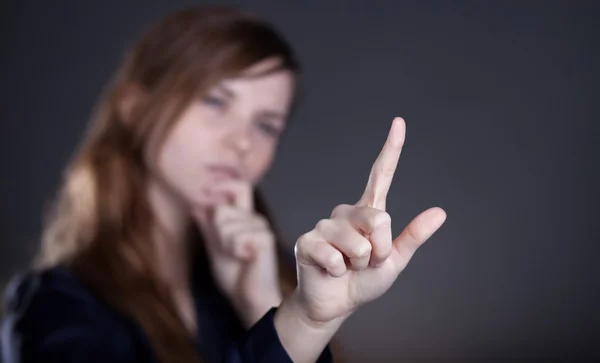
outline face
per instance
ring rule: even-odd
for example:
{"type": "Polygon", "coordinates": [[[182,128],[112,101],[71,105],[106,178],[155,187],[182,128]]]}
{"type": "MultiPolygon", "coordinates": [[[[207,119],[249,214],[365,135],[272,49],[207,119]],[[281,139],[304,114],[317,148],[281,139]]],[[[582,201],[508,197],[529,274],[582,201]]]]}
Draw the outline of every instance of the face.
{"type": "MultiPolygon", "coordinates": [[[[285,127],[292,99],[294,76],[290,71],[278,71],[256,77],[243,77],[225,80],[207,92],[204,98],[196,100],[187,108],[171,130],[163,145],[158,157],[156,168],[162,180],[189,205],[199,207],[216,203],[218,198],[211,190],[216,185],[226,179],[241,179],[255,186],[271,166],[278,144],[279,138],[285,127]]],[[[250,67],[244,74],[252,75],[272,67],[278,59],[269,59],[250,67]]]]}

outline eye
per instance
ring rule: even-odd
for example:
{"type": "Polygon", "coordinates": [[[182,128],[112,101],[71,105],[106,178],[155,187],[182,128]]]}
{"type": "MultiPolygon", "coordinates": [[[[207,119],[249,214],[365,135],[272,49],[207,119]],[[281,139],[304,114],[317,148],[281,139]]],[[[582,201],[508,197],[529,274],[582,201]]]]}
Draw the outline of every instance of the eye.
{"type": "Polygon", "coordinates": [[[271,137],[275,138],[279,136],[282,132],[282,131],[279,127],[275,126],[268,122],[259,120],[257,123],[258,125],[259,130],[268,136],[271,137]]]}
{"type": "Polygon", "coordinates": [[[203,98],[203,102],[211,107],[218,109],[222,109],[226,108],[227,104],[227,100],[223,97],[215,95],[208,95],[203,98]]]}

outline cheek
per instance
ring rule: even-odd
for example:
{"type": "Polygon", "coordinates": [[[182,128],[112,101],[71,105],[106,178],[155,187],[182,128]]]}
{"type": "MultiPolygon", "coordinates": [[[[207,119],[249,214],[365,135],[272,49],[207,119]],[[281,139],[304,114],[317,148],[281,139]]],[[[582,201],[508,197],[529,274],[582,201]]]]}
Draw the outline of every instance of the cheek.
{"type": "Polygon", "coordinates": [[[253,157],[250,157],[247,163],[247,169],[249,178],[252,184],[257,184],[263,177],[268,171],[272,165],[274,159],[275,153],[275,148],[273,147],[263,149],[254,153],[253,157]]]}
{"type": "Polygon", "coordinates": [[[156,172],[172,187],[185,193],[192,192],[191,188],[201,183],[203,159],[210,148],[210,140],[199,139],[201,134],[187,128],[179,128],[175,127],[165,141],[156,160],[156,172]]]}
{"type": "Polygon", "coordinates": [[[193,163],[190,152],[186,148],[186,144],[184,140],[172,139],[168,139],[163,146],[157,158],[156,172],[166,181],[173,186],[178,186],[190,176],[188,175],[191,171],[190,167],[193,163]]]}

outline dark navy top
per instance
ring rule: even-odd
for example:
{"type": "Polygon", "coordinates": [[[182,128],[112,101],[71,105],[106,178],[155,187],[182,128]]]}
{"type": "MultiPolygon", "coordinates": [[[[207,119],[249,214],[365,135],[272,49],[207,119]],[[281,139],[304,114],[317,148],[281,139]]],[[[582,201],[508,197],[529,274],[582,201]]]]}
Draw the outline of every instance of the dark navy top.
{"type": "MultiPolygon", "coordinates": [[[[3,317],[1,331],[2,363],[21,363],[44,362],[52,363],[87,362],[144,362],[153,363],[158,362],[149,341],[140,327],[131,319],[122,315],[101,300],[65,267],[55,267],[45,271],[20,275],[11,282],[6,294],[6,310],[3,317]]],[[[193,292],[196,308],[199,340],[196,345],[200,355],[206,362],[243,363],[292,362],[277,336],[273,320],[275,308],[266,313],[254,326],[246,331],[229,302],[218,290],[206,267],[199,267],[194,274],[193,292]]],[[[318,363],[334,362],[329,345],[319,357],[318,363]]],[[[208,266],[205,262],[198,266],[208,266]]]]}

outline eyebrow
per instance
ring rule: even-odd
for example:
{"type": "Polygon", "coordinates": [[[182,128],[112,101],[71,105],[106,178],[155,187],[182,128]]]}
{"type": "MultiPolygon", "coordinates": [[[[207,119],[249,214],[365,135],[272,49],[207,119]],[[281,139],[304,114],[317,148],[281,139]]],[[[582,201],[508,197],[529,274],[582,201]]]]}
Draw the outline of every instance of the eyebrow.
{"type": "Polygon", "coordinates": [[[260,113],[264,116],[263,117],[279,120],[283,122],[286,118],[286,115],[280,112],[276,111],[268,110],[266,110],[260,113]]]}
{"type": "Polygon", "coordinates": [[[236,98],[236,95],[234,91],[227,87],[222,84],[220,84],[217,86],[217,90],[223,92],[228,98],[232,98],[232,99],[236,98]]]}
{"type": "MultiPolygon", "coordinates": [[[[286,114],[278,111],[270,110],[264,110],[260,112],[263,117],[271,118],[274,119],[278,119],[284,122],[287,117],[288,116],[286,114]]],[[[226,86],[222,84],[221,84],[217,86],[217,91],[218,91],[222,92],[225,96],[231,99],[235,99],[237,96],[235,92],[226,86]]]]}

